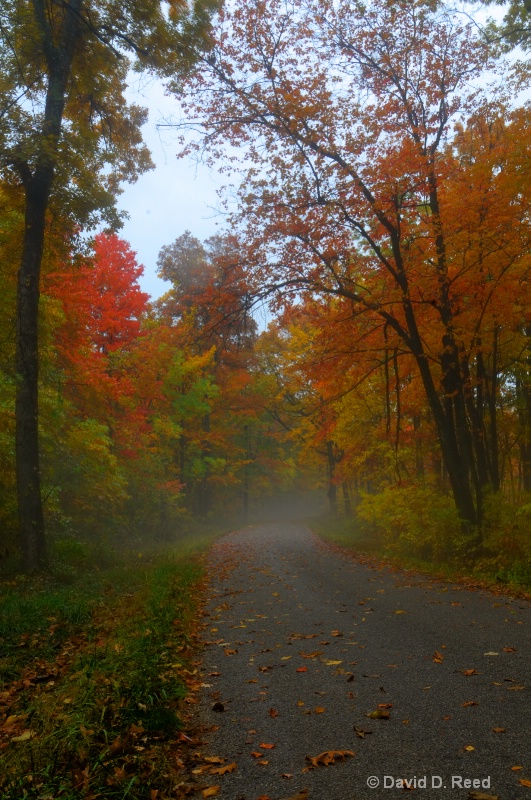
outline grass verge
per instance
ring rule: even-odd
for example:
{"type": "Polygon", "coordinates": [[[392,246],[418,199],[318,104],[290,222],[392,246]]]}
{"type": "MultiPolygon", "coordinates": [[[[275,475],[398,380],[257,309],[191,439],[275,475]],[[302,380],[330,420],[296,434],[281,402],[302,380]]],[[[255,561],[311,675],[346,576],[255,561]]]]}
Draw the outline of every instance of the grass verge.
{"type": "Polygon", "coordinates": [[[194,701],[193,692],[198,686],[194,649],[198,601],[203,572],[199,551],[210,543],[210,539],[188,544],[177,553],[147,559],[143,553],[121,557],[122,563],[102,569],[83,567],[73,579],[73,566],[62,564],[56,573],[68,576],[68,586],[53,577],[11,580],[0,585],[0,794],[3,800],[104,799],[152,800],[183,796],[179,788],[179,734],[188,703],[194,701]]]}
{"type": "Polygon", "coordinates": [[[498,594],[502,593],[522,597],[531,600],[531,564],[524,565],[518,562],[511,568],[498,566],[494,563],[480,560],[476,563],[465,564],[462,558],[452,561],[443,559],[434,561],[422,557],[414,553],[399,552],[397,548],[387,543],[385,535],[379,532],[371,525],[355,517],[345,518],[325,516],[311,521],[310,528],[324,540],[376,562],[384,562],[391,566],[413,571],[442,580],[482,587],[498,594]]]}

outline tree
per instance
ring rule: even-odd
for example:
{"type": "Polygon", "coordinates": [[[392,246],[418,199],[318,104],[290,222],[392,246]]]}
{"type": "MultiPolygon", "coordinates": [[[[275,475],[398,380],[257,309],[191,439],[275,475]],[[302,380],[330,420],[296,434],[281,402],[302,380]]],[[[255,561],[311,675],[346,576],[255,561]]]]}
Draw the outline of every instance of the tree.
{"type": "Polygon", "coordinates": [[[21,546],[26,569],[33,569],[47,561],[41,499],[38,433],[38,319],[40,271],[46,237],[47,215],[50,208],[81,223],[94,224],[101,213],[117,223],[112,204],[121,180],[132,180],[150,165],[149,156],[141,141],[140,127],[146,116],[141,108],[127,105],[123,95],[128,67],[164,75],[187,68],[191,59],[191,45],[206,44],[209,16],[216,6],[215,0],[198,0],[191,11],[185,2],[174,0],[167,5],[155,0],[124,4],[115,0],[104,4],[95,0],[28,0],[6,0],[0,12],[2,87],[3,106],[0,115],[0,163],[4,170],[17,176],[24,190],[25,224],[18,279],[16,360],[17,366],[16,435],[17,479],[21,546]]]}
{"type": "MultiPolygon", "coordinates": [[[[528,143],[529,111],[508,111],[501,92],[479,88],[478,82],[486,70],[502,69],[471,21],[441,4],[377,0],[369,4],[315,0],[295,5],[278,1],[227,10],[221,15],[214,49],[191,84],[190,113],[202,120],[204,136],[196,146],[217,153],[222,141],[245,148],[251,162],[240,193],[240,223],[250,259],[254,262],[266,292],[279,292],[279,303],[297,302],[301,294],[338,297],[344,319],[357,319],[380,340],[380,351],[401,349],[412,356],[432,415],[459,515],[479,543],[484,493],[499,488],[493,440],[485,436],[487,417],[495,428],[495,408],[488,398],[498,387],[496,357],[501,305],[521,285],[529,252],[530,236],[520,164],[528,143]]],[[[504,78],[517,91],[520,75],[504,78]]]]}

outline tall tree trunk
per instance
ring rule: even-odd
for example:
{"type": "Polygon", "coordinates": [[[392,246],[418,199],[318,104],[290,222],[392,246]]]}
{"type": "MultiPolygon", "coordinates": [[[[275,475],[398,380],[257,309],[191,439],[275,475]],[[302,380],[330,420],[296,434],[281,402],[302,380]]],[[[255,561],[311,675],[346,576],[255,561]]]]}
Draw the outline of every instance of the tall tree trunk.
{"type": "Polygon", "coordinates": [[[521,380],[519,389],[520,399],[520,406],[519,413],[521,425],[520,454],[521,459],[522,487],[524,492],[531,493],[531,326],[526,326],[524,332],[526,339],[526,354],[523,360],[523,375],[521,380]]]}
{"type": "Polygon", "coordinates": [[[42,50],[46,59],[48,84],[42,126],[35,134],[35,149],[37,156],[35,166],[22,159],[14,164],[18,171],[25,191],[25,224],[22,256],[18,274],[17,297],[16,359],[17,379],[16,406],[16,465],[20,542],[25,570],[32,571],[46,564],[46,545],[42,505],[38,429],[39,416],[38,393],[39,362],[38,327],[41,264],[44,246],[46,216],[57,160],[68,81],[70,77],[73,57],[80,29],[80,11],[84,0],[72,0],[64,6],[62,18],[54,18],[53,26],[45,0],[32,0],[32,6],[41,39],[42,50]]]}
{"type": "Polygon", "coordinates": [[[40,481],[40,466],[38,424],[38,384],[39,370],[38,337],[39,280],[44,240],[45,217],[49,194],[53,178],[53,170],[47,169],[40,172],[30,178],[26,186],[26,207],[23,252],[18,275],[17,298],[16,355],[17,382],[16,403],[16,452],[18,507],[20,532],[20,542],[24,567],[28,572],[46,565],[46,545],[40,481]]]}
{"type": "Polygon", "coordinates": [[[333,441],[330,440],[326,442],[327,451],[328,485],[327,495],[329,502],[330,512],[335,515],[337,512],[337,487],[335,481],[335,471],[336,461],[333,441]]]}

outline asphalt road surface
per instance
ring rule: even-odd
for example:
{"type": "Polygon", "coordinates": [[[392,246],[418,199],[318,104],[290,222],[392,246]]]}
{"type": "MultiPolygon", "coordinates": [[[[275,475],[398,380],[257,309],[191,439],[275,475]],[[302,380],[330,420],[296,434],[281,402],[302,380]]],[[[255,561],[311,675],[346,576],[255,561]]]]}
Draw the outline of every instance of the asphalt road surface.
{"type": "Polygon", "coordinates": [[[200,715],[208,732],[202,752],[220,772],[201,776],[204,795],[230,800],[305,800],[391,800],[408,795],[419,800],[464,800],[468,798],[498,797],[502,800],[531,800],[531,644],[528,603],[367,564],[323,542],[302,525],[281,523],[254,525],[221,538],[213,550],[210,563],[210,598],[206,606],[205,649],[200,715]]]}

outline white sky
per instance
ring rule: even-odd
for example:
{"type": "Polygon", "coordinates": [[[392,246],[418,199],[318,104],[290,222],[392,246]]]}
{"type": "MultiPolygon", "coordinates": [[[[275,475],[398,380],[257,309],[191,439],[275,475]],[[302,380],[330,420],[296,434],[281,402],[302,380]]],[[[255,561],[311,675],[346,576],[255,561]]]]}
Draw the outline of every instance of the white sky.
{"type": "Polygon", "coordinates": [[[143,81],[132,74],[128,95],[128,100],[149,109],[149,121],[143,128],[144,139],[150,150],[156,168],[142,175],[134,185],[125,184],[123,192],[118,201],[119,208],[127,211],[130,217],[121,230],[119,235],[128,241],[137,253],[138,261],[145,267],[144,276],[139,281],[143,290],[155,298],[165,292],[170,285],[156,276],[156,260],[161,247],[171,243],[186,230],[201,240],[213,235],[223,223],[224,219],[216,210],[219,206],[219,199],[216,192],[223,184],[222,176],[203,165],[196,165],[189,160],[177,159],[176,154],[179,148],[176,132],[167,129],[157,130],[157,124],[172,117],[179,119],[179,105],[175,98],[165,95],[162,85],[157,81],[143,81]]]}

